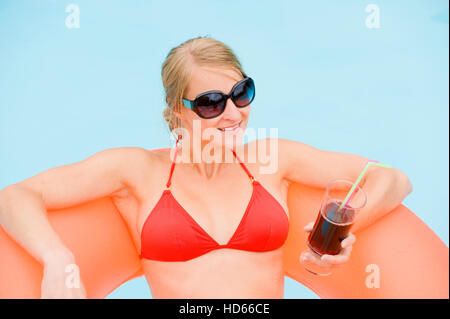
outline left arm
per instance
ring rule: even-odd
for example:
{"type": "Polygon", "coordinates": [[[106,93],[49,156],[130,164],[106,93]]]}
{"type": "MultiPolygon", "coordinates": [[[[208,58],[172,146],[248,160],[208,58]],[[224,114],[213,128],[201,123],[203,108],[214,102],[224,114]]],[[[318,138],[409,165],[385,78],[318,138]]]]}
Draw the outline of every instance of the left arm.
{"type": "MultiPolygon", "coordinates": [[[[355,181],[367,163],[369,159],[353,154],[326,151],[320,150],[305,144],[295,141],[283,139],[277,139],[279,152],[278,164],[279,162],[278,172],[281,178],[289,182],[295,182],[323,189],[331,180],[340,179],[355,181]]],[[[351,231],[355,232],[366,227],[392,210],[401,203],[406,196],[412,191],[412,186],[407,176],[399,169],[370,166],[359,185],[367,195],[367,205],[361,210],[351,231]]]]}

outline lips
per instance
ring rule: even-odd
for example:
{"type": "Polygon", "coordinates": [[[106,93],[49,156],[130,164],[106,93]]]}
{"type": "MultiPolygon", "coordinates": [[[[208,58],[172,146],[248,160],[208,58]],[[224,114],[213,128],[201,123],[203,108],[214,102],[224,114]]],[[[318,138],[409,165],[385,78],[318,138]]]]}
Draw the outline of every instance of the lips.
{"type": "Polygon", "coordinates": [[[218,128],[220,131],[225,132],[233,132],[237,131],[240,127],[241,122],[237,123],[232,126],[230,126],[223,128],[218,128]]]}

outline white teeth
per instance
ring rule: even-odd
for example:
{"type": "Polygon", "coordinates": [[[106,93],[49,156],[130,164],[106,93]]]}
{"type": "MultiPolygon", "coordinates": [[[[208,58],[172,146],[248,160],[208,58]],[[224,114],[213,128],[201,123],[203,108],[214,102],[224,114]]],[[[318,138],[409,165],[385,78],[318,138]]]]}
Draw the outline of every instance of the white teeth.
{"type": "Polygon", "coordinates": [[[239,128],[239,123],[235,125],[236,126],[225,128],[219,128],[220,130],[225,131],[231,131],[237,128],[238,126],[239,128]]]}

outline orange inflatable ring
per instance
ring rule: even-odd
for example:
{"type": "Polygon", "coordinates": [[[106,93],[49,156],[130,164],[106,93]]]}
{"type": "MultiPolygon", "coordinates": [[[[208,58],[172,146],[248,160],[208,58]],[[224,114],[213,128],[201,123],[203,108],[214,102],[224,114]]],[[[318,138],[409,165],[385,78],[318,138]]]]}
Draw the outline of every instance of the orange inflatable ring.
{"type": "MultiPolygon", "coordinates": [[[[355,233],[357,239],[349,262],[338,268],[334,269],[333,274],[327,277],[317,277],[304,270],[299,263],[298,257],[306,247],[307,234],[303,230],[303,226],[316,218],[324,190],[311,188],[300,184],[292,184],[288,193],[288,206],[291,214],[289,235],[284,247],[285,274],[308,287],[322,298],[449,298],[449,250],[436,234],[411,211],[402,205],[360,232],[355,233]]],[[[125,223],[110,198],[106,197],[72,207],[48,212],[49,220],[63,241],[75,255],[88,298],[104,298],[120,285],[129,280],[143,275],[137,250],[125,223]]],[[[0,227],[0,298],[39,298],[43,270],[41,265],[22,248],[0,227]]]]}

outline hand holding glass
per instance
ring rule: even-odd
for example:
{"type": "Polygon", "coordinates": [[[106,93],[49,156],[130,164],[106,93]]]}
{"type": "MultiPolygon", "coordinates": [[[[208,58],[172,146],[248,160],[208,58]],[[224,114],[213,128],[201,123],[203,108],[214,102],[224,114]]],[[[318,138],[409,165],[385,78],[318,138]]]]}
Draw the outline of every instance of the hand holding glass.
{"type": "Polygon", "coordinates": [[[333,266],[320,258],[324,255],[338,255],[341,251],[341,243],[348,235],[351,227],[355,221],[358,211],[365,206],[367,200],[366,195],[362,189],[357,185],[351,197],[344,206],[341,205],[352,187],[354,183],[344,180],[336,180],[329,183],[326,188],[325,194],[322,200],[321,207],[312,231],[309,235],[307,243],[308,249],[302,252],[300,256],[300,261],[303,267],[308,271],[316,275],[322,276],[326,276],[332,273],[331,268],[333,266]]]}

